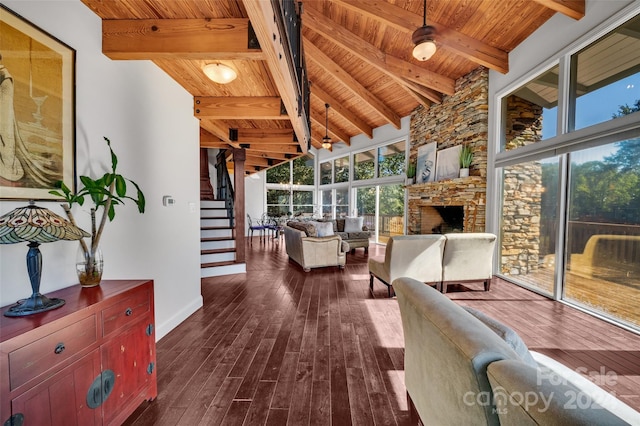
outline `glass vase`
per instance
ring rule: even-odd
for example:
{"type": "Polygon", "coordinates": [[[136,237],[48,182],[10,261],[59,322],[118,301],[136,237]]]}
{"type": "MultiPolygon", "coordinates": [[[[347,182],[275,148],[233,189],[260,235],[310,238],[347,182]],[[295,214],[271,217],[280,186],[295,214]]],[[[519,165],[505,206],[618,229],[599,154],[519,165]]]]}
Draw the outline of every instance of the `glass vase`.
{"type": "Polygon", "coordinates": [[[103,255],[101,249],[98,247],[93,253],[90,248],[86,253],[81,244],[79,245],[76,260],[76,270],[79,282],[84,287],[93,287],[100,284],[103,271],[103,255]]]}

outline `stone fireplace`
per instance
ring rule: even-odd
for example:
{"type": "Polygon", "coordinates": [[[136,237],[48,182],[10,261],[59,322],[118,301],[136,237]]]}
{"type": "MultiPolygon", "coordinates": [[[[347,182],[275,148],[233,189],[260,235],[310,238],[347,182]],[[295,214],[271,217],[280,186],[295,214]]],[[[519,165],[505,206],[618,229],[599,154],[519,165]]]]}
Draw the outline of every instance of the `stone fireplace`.
{"type": "Polygon", "coordinates": [[[407,186],[408,198],[407,225],[409,234],[460,232],[485,232],[488,122],[488,73],[486,68],[480,67],[457,80],[454,95],[444,96],[440,104],[432,104],[429,108],[419,107],[412,113],[410,137],[411,144],[410,161],[416,164],[418,147],[436,141],[438,151],[458,145],[467,145],[472,149],[473,157],[470,169],[470,176],[417,184],[407,186]],[[456,212],[448,217],[449,208],[456,212]]]}
{"type": "Polygon", "coordinates": [[[412,185],[408,186],[408,234],[444,233],[451,232],[484,232],[485,228],[486,194],[486,179],[475,176],[471,176],[443,181],[412,185]]]}

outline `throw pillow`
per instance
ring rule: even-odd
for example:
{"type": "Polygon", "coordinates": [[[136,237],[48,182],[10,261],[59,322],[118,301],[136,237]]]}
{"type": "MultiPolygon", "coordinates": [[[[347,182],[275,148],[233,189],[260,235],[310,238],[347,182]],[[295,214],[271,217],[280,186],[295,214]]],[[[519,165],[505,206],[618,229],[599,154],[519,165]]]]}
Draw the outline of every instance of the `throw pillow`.
{"type": "Polygon", "coordinates": [[[317,232],[316,227],[312,224],[308,222],[291,221],[287,223],[287,226],[305,232],[306,236],[309,237],[317,237],[317,232]]]}
{"type": "Polygon", "coordinates": [[[310,221],[309,223],[313,224],[315,226],[318,238],[319,237],[323,237],[332,236],[334,235],[333,228],[333,224],[330,222],[324,222],[310,221]]]}
{"type": "Polygon", "coordinates": [[[360,232],[362,231],[363,223],[364,218],[362,217],[348,217],[346,218],[345,219],[345,223],[344,232],[360,232]]]}
{"type": "Polygon", "coordinates": [[[532,356],[527,346],[518,334],[511,328],[478,310],[465,306],[464,309],[482,322],[508,344],[524,362],[536,368],[538,365],[532,356]]]}

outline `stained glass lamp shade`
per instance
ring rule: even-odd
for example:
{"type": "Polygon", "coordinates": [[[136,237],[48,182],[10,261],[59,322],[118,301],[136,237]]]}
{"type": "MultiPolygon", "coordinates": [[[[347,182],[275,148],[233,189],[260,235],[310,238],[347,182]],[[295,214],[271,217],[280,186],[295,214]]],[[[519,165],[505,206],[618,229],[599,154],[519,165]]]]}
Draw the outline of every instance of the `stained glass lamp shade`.
{"type": "Polygon", "coordinates": [[[78,240],[91,235],[75,226],[65,219],[45,208],[37,207],[31,202],[28,206],[17,208],[0,217],[0,244],[10,244],[22,242],[29,242],[29,248],[26,258],[27,266],[33,294],[27,299],[20,301],[5,312],[4,316],[24,316],[46,311],[60,307],[66,302],[62,299],[51,298],[41,295],[39,291],[41,278],[42,262],[42,256],[39,247],[40,243],[46,243],[61,240],[78,240]]]}

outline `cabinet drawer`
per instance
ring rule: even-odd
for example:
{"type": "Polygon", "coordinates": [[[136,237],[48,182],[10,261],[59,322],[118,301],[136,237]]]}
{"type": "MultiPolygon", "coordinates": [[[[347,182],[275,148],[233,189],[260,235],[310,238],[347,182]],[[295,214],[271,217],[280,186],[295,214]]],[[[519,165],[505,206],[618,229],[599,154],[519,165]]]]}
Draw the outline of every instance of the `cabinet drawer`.
{"type": "Polygon", "coordinates": [[[18,387],[48,370],[52,369],[62,362],[77,354],[97,341],[97,330],[95,314],[55,332],[9,353],[9,367],[10,385],[12,390],[18,387]]]}
{"type": "Polygon", "coordinates": [[[150,293],[147,288],[137,292],[129,297],[102,311],[103,331],[103,337],[111,333],[124,327],[127,327],[139,319],[147,315],[150,311],[150,293]]]}

